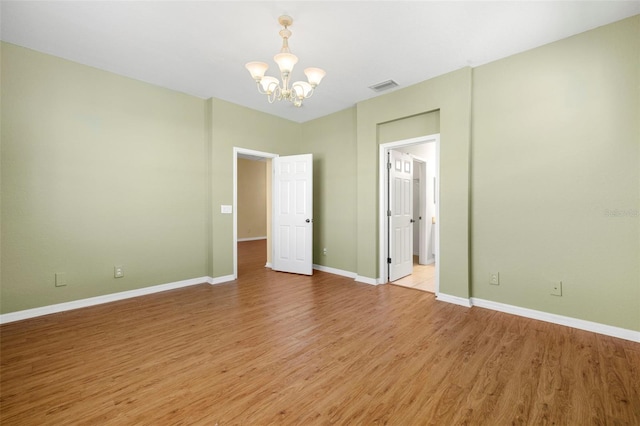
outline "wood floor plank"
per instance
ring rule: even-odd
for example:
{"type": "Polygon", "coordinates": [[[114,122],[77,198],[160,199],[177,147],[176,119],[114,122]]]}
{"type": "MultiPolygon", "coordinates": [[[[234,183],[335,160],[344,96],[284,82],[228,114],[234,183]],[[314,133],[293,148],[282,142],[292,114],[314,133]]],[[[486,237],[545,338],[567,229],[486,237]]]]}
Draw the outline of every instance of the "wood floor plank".
{"type": "Polygon", "coordinates": [[[205,284],[8,324],[0,326],[0,424],[5,425],[322,425],[326,424],[451,425],[556,424],[561,425],[640,424],[640,344],[478,308],[471,309],[435,301],[433,294],[395,286],[368,286],[344,277],[318,272],[311,277],[279,273],[267,269],[264,240],[239,244],[239,280],[216,286],[205,284]]]}

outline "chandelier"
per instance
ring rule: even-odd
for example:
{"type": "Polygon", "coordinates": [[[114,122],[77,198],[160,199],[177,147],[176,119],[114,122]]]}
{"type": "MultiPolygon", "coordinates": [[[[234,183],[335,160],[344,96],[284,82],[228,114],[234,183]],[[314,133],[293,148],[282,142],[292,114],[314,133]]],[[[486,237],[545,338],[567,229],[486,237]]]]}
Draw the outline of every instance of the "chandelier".
{"type": "Polygon", "coordinates": [[[290,76],[295,64],[298,62],[298,57],[291,53],[288,44],[288,40],[292,33],[288,28],[294,22],[290,16],[284,15],[279,17],[278,22],[284,27],[279,33],[282,38],[282,47],[279,53],[274,56],[274,60],[279,67],[281,75],[281,83],[277,78],[264,75],[269,66],[263,62],[249,62],[245,66],[249,71],[252,77],[256,82],[259,93],[267,95],[269,103],[276,101],[284,100],[292,102],[296,107],[300,107],[303,100],[312,96],[316,87],[317,87],[326,73],[324,70],[317,68],[306,68],[304,72],[307,78],[308,82],[302,81],[293,82],[290,86],[290,76]]]}

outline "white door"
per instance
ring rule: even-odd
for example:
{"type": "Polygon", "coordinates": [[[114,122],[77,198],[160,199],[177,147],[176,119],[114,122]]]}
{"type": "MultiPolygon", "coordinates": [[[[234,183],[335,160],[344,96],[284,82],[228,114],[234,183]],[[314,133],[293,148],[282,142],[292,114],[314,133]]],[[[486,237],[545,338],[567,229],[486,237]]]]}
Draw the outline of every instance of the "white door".
{"type": "Polygon", "coordinates": [[[313,220],[312,216],[313,186],[312,154],[305,154],[291,156],[277,157],[273,159],[273,260],[273,270],[301,274],[312,275],[312,254],[313,220]]]}
{"type": "Polygon", "coordinates": [[[387,169],[389,170],[389,252],[390,257],[389,266],[389,281],[394,281],[412,273],[413,267],[413,203],[412,170],[413,160],[411,155],[391,150],[389,154],[389,161],[387,169]]]}

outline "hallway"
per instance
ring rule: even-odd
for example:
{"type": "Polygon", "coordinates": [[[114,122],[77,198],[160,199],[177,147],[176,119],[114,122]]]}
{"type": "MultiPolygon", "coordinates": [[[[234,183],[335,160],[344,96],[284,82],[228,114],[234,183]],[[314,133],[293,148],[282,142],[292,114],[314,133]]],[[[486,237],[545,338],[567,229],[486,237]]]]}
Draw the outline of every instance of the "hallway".
{"type": "Polygon", "coordinates": [[[420,265],[418,262],[418,256],[414,256],[413,267],[412,274],[395,281],[392,284],[416,289],[432,293],[435,293],[435,263],[427,265],[420,265]]]}

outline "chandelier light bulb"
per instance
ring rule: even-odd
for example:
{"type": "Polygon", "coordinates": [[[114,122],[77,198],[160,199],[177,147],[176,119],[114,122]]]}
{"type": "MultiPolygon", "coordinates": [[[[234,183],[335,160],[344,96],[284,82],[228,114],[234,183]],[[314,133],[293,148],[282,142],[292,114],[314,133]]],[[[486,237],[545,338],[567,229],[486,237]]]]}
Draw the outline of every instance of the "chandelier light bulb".
{"type": "Polygon", "coordinates": [[[319,68],[307,68],[303,71],[307,77],[309,84],[314,88],[319,84],[326,74],[327,73],[323,70],[319,68]]]}
{"type": "Polygon", "coordinates": [[[274,56],[274,60],[277,64],[282,74],[287,74],[287,75],[291,73],[295,65],[299,61],[296,55],[289,53],[279,53],[274,56]]]}
{"type": "Polygon", "coordinates": [[[268,68],[267,64],[263,62],[248,62],[245,66],[250,73],[253,79],[259,82],[263,78],[265,73],[268,68]]]}
{"type": "Polygon", "coordinates": [[[279,82],[277,78],[269,76],[265,76],[260,82],[260,84],[263,90],[266,94],[272,94],[279,85],[279,82]]]}
{"type": "Polygon", "coordinates": [[[310,96],[310,95],[313,90],[312,86],[308,83],[303,81],[297,81],[292,84],[292,89],[295,95],[298,99],[302,100],[310,96]]]}

